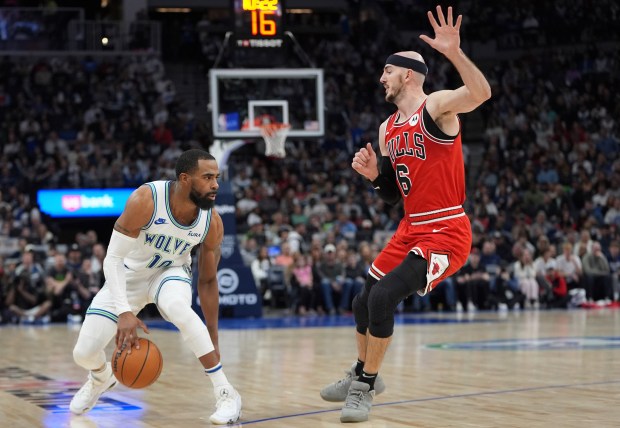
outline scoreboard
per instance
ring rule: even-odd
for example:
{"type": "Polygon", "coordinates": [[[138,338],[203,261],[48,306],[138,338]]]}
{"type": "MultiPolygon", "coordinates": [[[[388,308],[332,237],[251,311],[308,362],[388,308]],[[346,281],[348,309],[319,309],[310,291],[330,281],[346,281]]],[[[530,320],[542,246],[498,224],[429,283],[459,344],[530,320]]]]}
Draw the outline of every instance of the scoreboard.
{"type": "Polygon", "coordinates": [[[233,0],[233,9],[235,24],[235,32],[236,46],[240,48],[281,48],[283,45],[283,33],[284,0],[233,0]]]}

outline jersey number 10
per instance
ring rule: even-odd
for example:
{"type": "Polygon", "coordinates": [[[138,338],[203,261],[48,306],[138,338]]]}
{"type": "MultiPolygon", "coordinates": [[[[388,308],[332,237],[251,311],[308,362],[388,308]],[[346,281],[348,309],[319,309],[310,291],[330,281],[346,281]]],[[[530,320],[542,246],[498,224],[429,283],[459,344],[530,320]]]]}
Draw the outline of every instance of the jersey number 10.
{"type": "Polygon", "coordinates": [[[160,254],[156,253],[152,258],[150,262],[148,263],[147,268],[161,268],[170,266],[174,262],[171,260],[163,260],[162,262],[162,257],[160,254]]]}

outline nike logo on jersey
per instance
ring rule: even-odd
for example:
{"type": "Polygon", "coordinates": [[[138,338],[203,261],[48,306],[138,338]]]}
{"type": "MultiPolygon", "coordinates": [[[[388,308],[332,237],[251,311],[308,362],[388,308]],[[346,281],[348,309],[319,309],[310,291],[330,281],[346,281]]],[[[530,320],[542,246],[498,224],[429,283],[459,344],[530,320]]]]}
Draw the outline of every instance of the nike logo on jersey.
{"type": "Polygon", "coordinates": [[[165,219],[163,218],[159,218],[155,220],[154,223],[156,225],[166,224],[167,223],[165,219]]]}
{"type": "Polygon", "coordinates": [[[449,228],[447,227],[443,227],[438,229],[433,229],[432,232],[435,233],[439,232],[440,231],[449,228]]]}

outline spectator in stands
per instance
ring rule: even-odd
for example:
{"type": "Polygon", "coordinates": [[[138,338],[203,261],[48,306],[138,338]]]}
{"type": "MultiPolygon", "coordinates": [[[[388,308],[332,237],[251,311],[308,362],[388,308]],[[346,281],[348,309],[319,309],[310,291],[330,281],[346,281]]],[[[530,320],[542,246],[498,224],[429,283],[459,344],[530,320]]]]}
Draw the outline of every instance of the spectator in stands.
{"type": "Polygon", "coordinates": [[[72,312],[74,300],[79,298],[73,284],[74,275],[67,265],[65,255],[58,253],[55,257],[54,265],[48,269],[45,280],[46,284],[46,290],[52,302],[52,307],[51,314],[53,322],[63,322],[67,320],[67,316],[72,312]]]}
{"type": "Polygon", "coordinates": [[[505,264],[497,254],[495,242],[489,239],[483,243],[482,252],[480,258],[480,264],[489,275],[490,290],[494,290],[496,280],[500,275],[505,264]]]}
{"type": "Polygon", "coordinates": [[[66,265],[69,270],[74,273],[78,272],[82,266],[82,253],[78,244],[72,244],[69,249],[66,259],[66,265]]]}
{"type": "Polygon", "coordinates": [[[620,301],[620,242],[614,240],[609,247],[609,263],[611,272],[613,288],[614,292],[614,301],[620,301]]]}
{"type": "Polygon", "coordinates": [[[474,248],[470,254],[468,262],[456,275],[457,289],[458,299],[463,309],[470,311],[477,309],[486,309],[487,301],[490,291],[490,275],[480,263],[480,254],[478,249],[474,248]]]}
{"type": "Polygon", "coordinates": [[[268,247],[262,245],[259,250],[258,255],[251,263],[251,270],[255,283],[261,294],[261,296],[264,296],[268,288],[268,278],[269,270],[271,266],[271,262],[268,251],[268,247]]]}
{"type": "Polygon", "coordinates": [[[331,316],[337,312],[334,302],[334,295],[340,300],[340,308],[347,308],[342,297],[345,271],[343,264],[337,258],[336,247],[332,244],[328,244],[324,247],[322,260],[317,267],[321,280],[322,295],[326,310],[331,316]]]}
{"type": "Polygon", "coordinates": [[[550,284],[551,292],[547,295],[546,304],[548,308],[567,308],[569,299],[568,294],[567,286],[563,276],[559,273],[555,267],[555,263],[550,265],[550,268],[546,271],[545,280],[550,284]]]}
{"type": "Polygon", "coordinates": [[[582,265],[581,261],[573,252],[573,245],[569,242],[564,242],[562,245],[562,254],[555,258],[558,273],[565,279],[569,291],[576,288],[582,288],[581,280],[582,278],[582,265]]]}
{"type": "Polygon", "coordinates": [[[536,277],[536,270],[534,266],[532,254],[529,249],[523,249],[520,259],[513,263],[513,273],[519,288],[526,298],[526,302],[529,307],[538,307],[539,303],[539,286],[536,277]]]}
{"type": "Polygon", "coordinates": [[[295,262],[292,268],[291,281],[291,285],[294,290],[296,290],[297,298],[297,311],[299,315],[305,315],[315,307],[318,296],[317,295],[318,290],[314,286],[312,267],[309,256],[302,254],[295,254],[295,262]]]}
{"type": "Polygon", "coordinates": [[[81,269],[76,274],[75,283],[75,287],[79,294],[79,309],[73,306],[73,315],[78,315],[84,316],[86,310],[90,304],[93,298],[103,285],[103,275],[99,272],[93,271],[91,259],[85,258],[82,263],[81,269]]]}
{"type": "Polygon", "coordinates": [[[343,310],[348,311],[351,309],[351,304],[353,297],[359,293],[364,285],[367,269],[363,260],[355,251],[349,251],[345,256],[346,260],[345,265],[345,275],[342,295],[343,303],[340,305],[343,310]]]}
{"type": "Polygon", "coordinates": [[[600,243],[594,242],[592,245],[592,252],[585,255],[582,260],[586,287],[586,295],[589,300],[602,300],[609,301],[613,300],[612,277],[609,263],[602,251],[600,243]]]}
{"type": "Polygon", "coordinates": [[[21,263],[15,266],[15,263],[8,263],[7,267],[4,297],[4,304],[8,311],[6,315],[9,321],[30,323],[41,320],[48,323],[51,304],[45,293],[44,278],[44,270],[39,263],[35,263],[35,255],[31,245],[26,245],[21,256],[21,263]]]}
{"type": "Polygon", "coordinates": [[[555,258],[555,246],[549,244],[534,261],[534,266],[536,273],[536,277],[539,287],[539,297],[543,300],[547,300],[551,298],[552,290],[551,284],[547,281],[546,277],[548,270],[557,270],[555,258]]]}

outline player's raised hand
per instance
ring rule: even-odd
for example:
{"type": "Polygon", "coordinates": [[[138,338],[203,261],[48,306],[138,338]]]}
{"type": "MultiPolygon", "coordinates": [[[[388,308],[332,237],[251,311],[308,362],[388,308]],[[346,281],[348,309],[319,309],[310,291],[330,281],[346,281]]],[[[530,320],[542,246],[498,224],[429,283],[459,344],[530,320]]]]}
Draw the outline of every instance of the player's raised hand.
{"type": "Polygon", "coordinates": [[[352,168],[367,179],[371,181],[375,180],[379,174],[378,169],[377,156],[373,149],[371,144],[367,142],[366,146],[357,151],[354,156],[352,163],[352,168]]]}
{"type": "Polygon", "coordinates": [[[455,23],[453,17],[452,7],[448,7],[447,12],[447,20],[444,16],[441,6],[438,5],[436,8],[439,24],[435,18],[432,11],[427,12],[430,23],[435,33],[435,38],[433,39],[425,35],[420,35],[420,38],[427,43],[433,48],[448,57],[453,54],[458,53],[460,46],[460,37],[459,32],[462,20],[462,15],[458,15],[455,23]]]}

